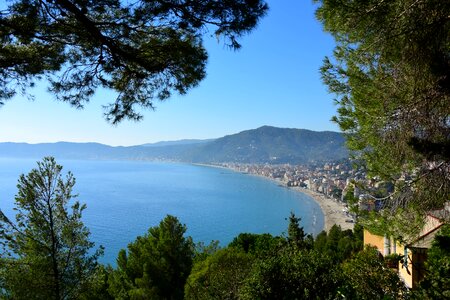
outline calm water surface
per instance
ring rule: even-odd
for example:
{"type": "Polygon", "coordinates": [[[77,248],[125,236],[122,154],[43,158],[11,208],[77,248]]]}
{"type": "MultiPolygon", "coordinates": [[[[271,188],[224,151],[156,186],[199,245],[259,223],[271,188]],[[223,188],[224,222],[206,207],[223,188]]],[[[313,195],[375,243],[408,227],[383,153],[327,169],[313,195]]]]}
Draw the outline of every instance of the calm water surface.
{"type": "MultiPolygon", "coordinates": [[[[285,219],[291,211],[302,218],[302,223],[306,232],[318,234],[323,228],[323,215],[318,205],[308,196],[280,186],[273,182],[259,177],[243,174],[220,168],[173,163],[115,161],[91,161],[57,160],[63,167],[63,171],[72,171],[77,180],[74,192],[79,194],[78,201],[88,204],[83,216],[84,224],[90,228],[92,241],[106,247],[102,262],[114,264],[118,251],[138,236],[144,234],[149,227],[157,225],[168,213],[177,216],[188,228],[187,234],[192,236],[195,242],[202,241],[208,243],[212,240],[219,240],[223,247],[241,232],[281,234],[286,231],[288,223],[285,219]]],[[[9,217],[13,218],[13,199],[17,191],[16,186],[19,175],[30,171],[36,164],[36,160],[28,160],[4,159],[0,158],[0,207],[9,217]]]]}

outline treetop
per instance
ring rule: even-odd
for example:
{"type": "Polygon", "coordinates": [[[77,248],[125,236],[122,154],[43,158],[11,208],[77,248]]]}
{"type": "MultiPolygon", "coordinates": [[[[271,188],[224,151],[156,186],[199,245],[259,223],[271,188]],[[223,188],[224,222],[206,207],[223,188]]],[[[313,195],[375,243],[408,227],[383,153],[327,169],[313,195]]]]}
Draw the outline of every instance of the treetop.
{"type": "Polygon", "coordinates": [[[130,3],[118,0],[13,0],[0,11],[0,38],[2,42],[0,49],[0,105],[18,93],[25,95],[38,79],[49,80],[49,90],[58,100],[66,102],[77,108],[83,108],[91,99],[98,87],[115,91],[117,96],[113,102],[104,107],[106,120],[114,124],[126,119],[139,120],[143,117],[138,108],[154,108],[154,101],[168,99],[173,92],[184,94],[191,88],[196,86],[205,76],[207,53],[203,46],[202,35],[211,31],[217,38],[223,38],[226,44],[233,49],[240,49],[239,38],[254,29],[261,18],[266,14],[269,6],[262,0],[233,0],[219,1],[165,0],[149,1],[141,0],[130,3]]]}

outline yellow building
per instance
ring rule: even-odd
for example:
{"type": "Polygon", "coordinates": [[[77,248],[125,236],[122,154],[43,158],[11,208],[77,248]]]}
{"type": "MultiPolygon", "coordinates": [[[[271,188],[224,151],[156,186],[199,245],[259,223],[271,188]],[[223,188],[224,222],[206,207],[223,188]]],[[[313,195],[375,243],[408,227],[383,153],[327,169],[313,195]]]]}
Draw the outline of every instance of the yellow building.
{"type": "Polygon", "coordinates": [[[400,277],[408,288],[415,288],[425,275],[425,266],[424,264],[427,258],[427,251],[431,246],[435,236],[443,224],[436,216],[429,214],[426,219],[425,225],[417,238],[412,242],[407,244],[403,244],[389,237],[377,235],[372,233],[366,229],[364,231],[364,245],[369,245],[377,248],[382,256],[386,256],[392,254],[397,254],[403,257],[398,264],[398,272],[400,277]]]}

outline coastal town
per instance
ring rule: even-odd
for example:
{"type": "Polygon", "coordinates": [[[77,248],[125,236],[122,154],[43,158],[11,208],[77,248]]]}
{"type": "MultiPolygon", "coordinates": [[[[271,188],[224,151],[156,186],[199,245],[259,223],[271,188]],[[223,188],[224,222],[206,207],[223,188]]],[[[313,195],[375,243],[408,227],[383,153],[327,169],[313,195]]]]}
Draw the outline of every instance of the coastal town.
{"type": "Polygon", "coordinates": [[[304,193],[310,196],[320,205],[325,217],[325,224],[324,229],[328,230],[335,224],[341,226],[342,229],[352,229],[356,220],[356,215],[349,210],[349,199],[354,199],[357,203],[360,209],[372,210],[377,208],[380,204],[371,193],[364,192],[357,187],[361,186],[365,186],[370,188],[374,192],[380,190],[380,183],[374,180],[368,179],[365,172],[354,168],[349,159],[339,161],[320,163],[308,165],[297,165],[283,164],[279,165],[263,164],[216,163],[215,165],[243,173],[260,176],[273,180],[281,185],[291,188],[304,193]]]}

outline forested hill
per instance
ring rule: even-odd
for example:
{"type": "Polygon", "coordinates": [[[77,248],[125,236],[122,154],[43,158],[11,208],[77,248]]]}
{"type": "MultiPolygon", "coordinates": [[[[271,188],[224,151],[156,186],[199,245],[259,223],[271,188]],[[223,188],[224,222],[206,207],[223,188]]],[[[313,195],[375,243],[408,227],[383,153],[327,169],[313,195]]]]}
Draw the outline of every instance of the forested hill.
{"type": "Polygon", "coordinates": [[[347,157],[348,153],[346,149],[344,137],[340,133],[334,132],[318,132],[301,129],[278,128],[268,126],[264,126],[257,129],[244,131],[236,134],[224,137],[203,145],[193,157],[193,161],[222,162],[261,163],[303,163],[321,160],[334,160],[347,157]]]}
{"type": "Polygon", "coordinates": [[[39,159],[45,156],[54,156],[59,159],[92,159],[115,160],[170,160],[200,163],[229,162],[252,163],[306,163],[315,161],[334,160],[343,158],[348,155],[342,134],[334,132],[318,132],[301,129],[290,129],[264,126],[257,129],[245,131],[213,140],[207,140],[201,141],[197,140],[177,142],[168,142],[127,147],[116,147],[95,143],[70,143],[66,142],[37,144],[13,143],[0,143],[0,157],[34,158],[39,159]]]}

